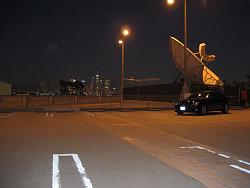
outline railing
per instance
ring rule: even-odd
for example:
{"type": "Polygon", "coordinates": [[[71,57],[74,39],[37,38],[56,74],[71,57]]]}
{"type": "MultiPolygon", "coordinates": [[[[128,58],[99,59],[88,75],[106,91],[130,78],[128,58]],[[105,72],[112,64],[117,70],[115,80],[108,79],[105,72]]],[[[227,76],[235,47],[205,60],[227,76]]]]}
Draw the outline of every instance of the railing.
{"type": "MultiPolygon", "coordinates": [[[[0,96],[0,108],[4,109],[5,108],[32,108],[55,107],[73,107],[73,106],[81,108],[110,108],[108,109],[120,108],[120,96],[28,96],[0,96]]],[[[123,102],[123,108],[149,108],[147,109],[154,108],[173,108],[173,102],[180,99],[180,95],[125,95],[123,102]]],[[[230,105],[239,105],[240,102],[238,96],[230,96],[230,105]]]]}
{"type": "MultiPolygon", "coordinates": [[[[28,96],[0,96],[0,108],[34,108],[54,106],[58,107],[63,106],[75,106],[85,108],[120,108],[120,96],[28,96]]],[[[163,108],[168,106],[172,106],[174,100],[178,100],[179,96],[135,96],[131,95],[127,96],[125,94],[123,104],[123,108],[163,108]]]]}

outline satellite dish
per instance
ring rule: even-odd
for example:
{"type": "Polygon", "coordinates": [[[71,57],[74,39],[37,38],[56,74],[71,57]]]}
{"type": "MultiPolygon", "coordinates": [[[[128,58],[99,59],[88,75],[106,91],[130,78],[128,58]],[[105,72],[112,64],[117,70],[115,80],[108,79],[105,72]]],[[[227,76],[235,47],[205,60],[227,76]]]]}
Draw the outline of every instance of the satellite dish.
{"type": "MultiPolygon", "coordinates": [[[[201,57],[201,59],[197,56],[191,50],[187,48],[186,70],[186,74],[189,80],[196,81],[202,83],[206,85],[214,85],[223,86],[224,84],[222,80],[205,65],[202,61],[203,60],[207,62],[211,62],[216,57],[213,55],[206,55],[205,50],[205,43],[204,43],[200,45],[199,54],[201,57]]],[[[183,73],[184,73],[184,44],[180,42],[180,41],[173,37],[170,37],[170,52],[175,63],[177,68],[183,73]]]]}
{"type": "Polygon", "coordinates": [[[199,46],[199,54],[201,58],[201,62],[203,60],[207,62],[211,62],[215,60],[215,55],[207,55],[205,50],[206,48],[206,44],[205,43],[201,43],[199,46]]]}

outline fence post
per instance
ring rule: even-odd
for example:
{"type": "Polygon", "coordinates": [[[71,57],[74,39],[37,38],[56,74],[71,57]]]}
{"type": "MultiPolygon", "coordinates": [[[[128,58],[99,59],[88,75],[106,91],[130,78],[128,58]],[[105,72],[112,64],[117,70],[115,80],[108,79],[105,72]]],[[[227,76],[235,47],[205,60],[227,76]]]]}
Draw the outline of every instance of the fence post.
{"type": "Polygon", "coordinates": [[[239,98],[238,96],[239,100],[238,103],[239,101],[239,106],[241,106],[241,89],[239,85],[239,98]]]}
{"type": "Polygon", "coordinates": [[[109,108],[112,109],[112,97],[110,96],[108,96],[110,100],[109,101],[109,108]]]}
{"type": "Polygon", "coordinates": [[[49,105],[52,105],[52,100],[53,100],[52,96],[49,96],[49,105]]]}
{"type": "Polygon", "coordinates": [[[25,108],[27,107],[27,102],[28,104],[27,100],[27,96],[22,96],[22,107],[25,108]]]}
{"type": "Polygon", "coordinates": [[[148,97],[147,95],[147,107],[149,110],[150,106],[149,95],[148,97]]]}
{"type": "Polygon", "coordinates": [[[0,96],[0,109],[3,105],[3,102],[4,100],[2,96],[0,96]]]}
{"type": "Polygon", "coordinates": [[[78,95],[74,96],[74,103],[75,105],[78,104],[78,95]]]}

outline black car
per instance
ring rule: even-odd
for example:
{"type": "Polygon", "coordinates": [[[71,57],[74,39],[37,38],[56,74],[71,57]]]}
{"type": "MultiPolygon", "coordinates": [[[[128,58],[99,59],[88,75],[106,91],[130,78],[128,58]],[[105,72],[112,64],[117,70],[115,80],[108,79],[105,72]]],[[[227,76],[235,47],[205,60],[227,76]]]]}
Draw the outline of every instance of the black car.
{"type": "Polygon", "coordinates": [[[204,115],[208,113],[206,112],[213,111],[222,111],[222,113],[228,113],[229,109],[229,99],[223,94],[219,92],[211,91],[204,91],[196,93],[195,93],[185,99],[180,101],[175,104],[175,111],[179,114],[181,115],[185,112],[192,112],[197,113],[201,115],[204,115]]]}

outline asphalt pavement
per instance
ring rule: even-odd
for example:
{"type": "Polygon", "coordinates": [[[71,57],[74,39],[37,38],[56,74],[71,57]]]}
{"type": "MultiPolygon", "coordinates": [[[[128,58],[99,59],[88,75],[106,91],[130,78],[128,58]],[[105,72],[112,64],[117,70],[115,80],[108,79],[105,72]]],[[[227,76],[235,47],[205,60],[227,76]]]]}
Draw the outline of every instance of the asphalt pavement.
{"type": "Polygon", "coordinates": [[[212,113],[203,117],[190,114],[178,117],[173,111],[137,112],[76,112],[72,113],[54,112],[32,112],[0,113],[0,146],[1,151],[0,160],[0,188],[25,188],[29,187],[44,188],[90,187],[99,188],[139,188],[156,187],[162,188],[170,187],[174,188],[189,187],[250,187],[250,110],[237,110],[225,115],[218,113],[212,113]]]}

